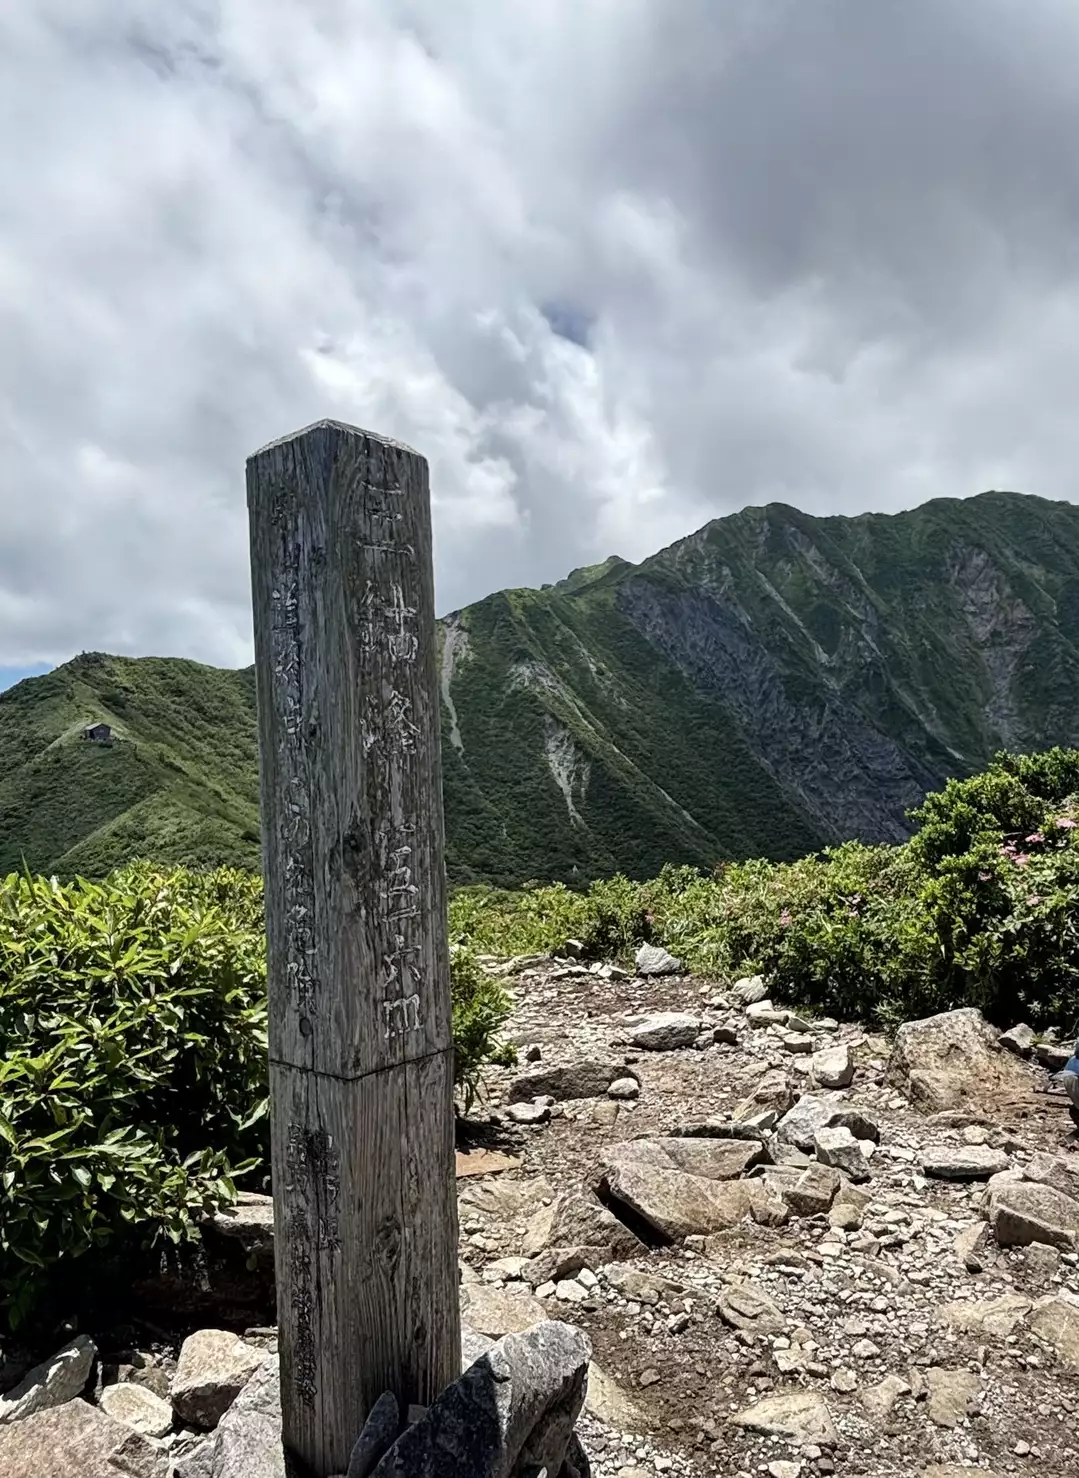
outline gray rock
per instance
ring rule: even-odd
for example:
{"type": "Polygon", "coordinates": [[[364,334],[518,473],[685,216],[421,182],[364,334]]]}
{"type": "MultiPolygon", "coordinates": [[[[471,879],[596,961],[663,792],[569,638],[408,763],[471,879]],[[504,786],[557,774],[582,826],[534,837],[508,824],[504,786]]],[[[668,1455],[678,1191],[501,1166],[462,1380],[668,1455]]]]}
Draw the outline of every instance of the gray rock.
{"type": "Polygon", "coordinates": [[[239,1242],[246,1252],[267,1252],[272,1255],[274,1230],[272,1196],[242,1191],[237,1193],[236,1203],[214,1214],[210,1219],[213,1229],[222,1236],[239,1242]]]}
{"type": "Polygon", "coordinates": [[[527,1125],[539,1125],[548,1122],[551,1117],[551,1109],[547,1104],[516,1102],[509,1104],[506,1111],[507,1117],[511,1122],[527,1125]]]}
{"type": "Polygon", "coordinates": [[[406,1430],[374,1469],[373,1478],[504,1478],[536,1469],[557,1476],[571,1448],[574,1426],[585,1398],[590,1345],[582,1331],[552,1320],[498,1341],[433,1402],[421,1419],[406,1430]]]}
{"type": "Polygon", "coordinates": [[[954,1428],[967,1418],[969,1408],[980,1388],[978,1376],[967,1370],[948,1370],[941,1368],[932,1368],[926,1373],[927,1409],[930,1420],[941,1427],[954,1428]]]}
{"type": "Polygon", "coordinates": [[[778,1138],[808,1153],[813,1152],[815,1135],[821,1128],[844,1127],[850,1130],[855,1139],[879,1142],[880,1134],[879,1127],[868,1117],[836,1098],[806,1094],[802,1096],[780,1120],[776,1128],[778,1138]]]}
{"type": "Polygon", "coordinates": [[[194,1427],[210,1429],[215,1426],[257,1369],[267,1361],[266,1353],[246,1343],[233,1333],[215,1328],[196,1331],[183,1342],[170,1391],[173,1410],[180,1419],[194,1427]]]}
{"type": "Polygon", "coordinates": [[[759,1143],[734,1140],[660,1138],[621,1142],[611,1147],[600,1162],[598,1190],[604,1199],[618,1203],[642,1219],[664,1240],[675,1241],[692,1234],[704,1234],[730,1227],[775,1200],[761,1183],[735,1180],[764,1154],[759,1143]]]}
{"type": "Polygon", "coordinates": [[[162,1437],[172,1429],[173,1413],[170,1404],[145,1387],[127,1382],[104,1386],[98,1400],[99,1406],[110,1416],[147,1437],[162,1437]]]}
{"type": "Polygon", "coordinates": [[[78,1396],[86,1385],[96,1353],[96,1346],[87,1335],[78,1335],[48,1360],[32,1368],[15,1387],[0,1399],[0,1424],[22,1420],[37,1412],[65,1404],[78,1396]]]}
{"type": "Polygon", "coordinates": [[[834,1126],[820,1129],[814,1137],[814,1146],[818,1159],[822,1164],[841,1171],[855,1183],[864,1182],[870,1178],[870,1170],[859,1143],[849,1129],[844,1126],[834,1126]]]}
{"type": "Polygon", "coordinates": [[[1023,1169],[1023,1179],[1048,1185],[1065,1196],[1079,1200],[1079,1166],[1061,1157],[1037,1151],[1023,1169]]]}
{"type": "Polygon", "coordinates": [[[616,1100],[634,1100],[640,1095],[640,1084],[636,1079],[628,1077],[615,1080],[607,1090],[609,1097],[616,1100]]]}
{"type": "Polygon", "coordinates": [[[1053,1042],[1042,1042],[1035,1045],[1034,1052],[1035,1059],[1054,1074],[1060,1072],[1071,1058],[1073,1054],[1071,1046],[1066,1046],[1053,1042]]]}
{"type": "Polygon", "coordinates": [[[683,967],[681,961],[659,946],[645,944],[638,949],[635,961],[637,974],[646,977],[673,975],[681,973],[683,967]]]}
{"type": "Polygon", "coordinates": [[[55,1407],[42,1408],[16,1422],[0,1426],[0,1473],[5,1478],[125,1478],[165,1478],[167,1459],[164,1452],[156,1450],[142,1436],[78,1397],[55,1407]]]}
{"type": "Polygon", "coordinates": [[[460,1297],[462,1313],[471,1329],[488,1337],[499,1338],[511,1333],[525,1330],[547,1318],[546,1310],[540,1302],[525,1291],[500,1290],[481,1283],[472,1283],[461,1286],[460,1297]]]}
{"type": "Polygon", "coordinates": [[[734,1425],[773,1436],[777,1436],[799,1444],[820,1444],[832,1447],[838,1443],[839,1437],[827,1407],[819,1395],[811,1391],[793,1391],[788,1393],[766,1396],[753,1405],[729,1418],[734,1425]]]}
{"type": "Polygon", "coordinates": [[[848,1087],[853,1079],[855,1070],[849,1047],[844,1044],[823,1049],[812,1056],[810,1064],[810,1082],[814,1087],[828,1089],[840,1089],[848,1087]]]}
{"type": "Polygon", "coordinates": [[[604,1096],[612,1083],[620,1078],[635,1075],[623,1065],[583,1060],[561,1066],[545,1067],[521,1075],[511,1083],[508,1095],[508,1102],[530,1102],[536,1098],[548,1095],[557,1102],[604,1096]]]}
{"type": "Polygon", "coordinates": [[[530,1259],[550,1249],[579,1247],[602,1250],[598,1263],[634,1256],[644,1250],[640,1240],[600,1202],[584,1192],[572,1190],[555,1197],[550,1205],[540,1207],[528,1222],[521,1250],[530,1259]]]}
{"type": "Polygon", "coordinates": [[[765,1000],[768,994],[766,985],[761,975],[756,975],[749,977],[745,977],[736,982],[731,993],[735,1000],[744,1006],[765,1000]]]}
{"type": "Polygon", "coordinates": [[[1007,1154],[987,1145],[940,1145],[926,1148],[922,1153],[922,1167],[925,1175],[936,1179],[957,1180],[984,1180],[1009,1168],[1011,1163],[1007,1154]]]}
{"type": "Polygon", "coordinates": [[[781,1193],[783,1199],[796,1216],[811,1216],[827,1213],[832,1205],[841,1184],[841,1177],[837,1170],[822,1164],[815,1164],[805,1168],[794,1183],[784,1188],[781,1193]]]}
{"type": "Polygon", "coordinates": [[[763,1110],[773,1110],[779,1115],[786,1114],[795,1103],[796,1095],[790,1078],[783,1068],[768,1070],[760,1078],[751,1094],[740,1102],[733,1111],[732,1117],[739,1122],[753,1118],[763,1110]]]}
{"type": "Polygon", "coordinates": [[[1030,1026],[1025,1024],[1019,1024],[1008,1031],[1001,1034],[998,1040],[1002,1047],[1018,1056],[1026,1058],[1030,1056],[1036,1041],[1036,1034],[1030,1026]]]}
{"type": "Polygon", "coordinates": [[[1038,1241],[1070,1252],[1079,1246],[1079,1202],[1047,1185],[1023,1181],[1003,1181],[988,1192],[988,1216],[999,1246],[1024,1246],[1038,1241]]]}
{"type": "Polygon", "coordinates": [[[256,1369],[221,1419],[216,1432],[213,1456],[212,1478],[293,1478],[285,1457],[281,1437],[281,1402],[279,1361],[271,1358],[256,1369]]]}
{"type": "Polygon", "coordinates": [[[384,1392],[371,1409],[351,1454],[346,1478],[368,1478],[374,1468],[396,1440],[399,1434],[401,1421],[398,1403],[392,1392],[384,1392]]]}
{"type": "Polygon", "coordinates": [[[737,1283],[723,1288],[718,1295],[716,1306],[717,1312],[724,1322],[736,1329],[774,1335],[780,1334],[786,1326],[786,1320],[780,1309],[766,1294],[746,1283],[737,1283]]]}
{"type": "Polygon", "coordinates": [[[626,1039],[629,1045],[640,1050],[667,1051],[693,1046],[701,1029],[700,1018],[684,1013],[671,1011],[659,1013],[648,1017],[627,1032],[626,1039]]]}
{"type": "Polygon", "coordinates": [[[783,1010],[777,1010],[769,999],[765,999],[753,1002],[746,1006],[745,1013],[747,1021],[755,1027],[761,1028],[774,1025],[778,1026],[786,1023],[789,1014],[783,1010]]]}
{"type": "Polygon", "coordinates": [[[926,1112],[975,1107],[1030,1090],[1030,1077],[1021,1063],[998,1046],[998,1034],[975,1008],[964,1008],[900,1026],[886,1072],[886,1079],[926,1112]]]}
{"type": "Polygon", "coordinates": [[[783,1037],[782,1042],[784,1049],[794,1055],[810,1055],[813,1051],[814,1041],[811,1035],[792,1032],[783,1037]]]}

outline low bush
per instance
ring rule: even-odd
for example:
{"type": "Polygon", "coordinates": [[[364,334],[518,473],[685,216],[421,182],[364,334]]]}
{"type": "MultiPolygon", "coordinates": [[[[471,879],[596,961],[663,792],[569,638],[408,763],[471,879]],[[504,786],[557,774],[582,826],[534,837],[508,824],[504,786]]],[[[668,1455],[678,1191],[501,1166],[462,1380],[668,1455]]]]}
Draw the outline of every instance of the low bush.
{"type": "MultiPolygon", "coordinates": [[[[196,1218],[233,1200],[236,1178],[268,1164],[266,983],[261,881],[248,873],[226,869],[204,874],[132,865],[99,883],[14,875],[0,881],[0,1309],[13,1328],[25,1319],[57,1262],[128,1239],[145,1246],[165,1237],[178,1243],[196,1236],[196,1218]]],[[[476,1094],[482,1062],[505,1054],[496,1036],[511,1007],[504,989],[480,971],[468,950],[455,952],[452,965],[456,1078],[469,1104],[476,1094]]]]}

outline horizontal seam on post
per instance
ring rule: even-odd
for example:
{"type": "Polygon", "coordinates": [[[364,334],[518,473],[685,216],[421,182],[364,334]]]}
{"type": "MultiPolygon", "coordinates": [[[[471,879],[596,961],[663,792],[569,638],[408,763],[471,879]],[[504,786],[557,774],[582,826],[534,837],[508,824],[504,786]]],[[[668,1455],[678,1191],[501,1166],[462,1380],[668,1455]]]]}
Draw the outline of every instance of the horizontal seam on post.
{"type": "Polygon", "coordinates": [[[270,1056],[269,1061],[272,1066],[280,1066],[336,1081],[348,1083],[355,1082],[411,1064],[424,1062],[444,1054],[453,1052],[454,1048],[452,1044],[414,1057],[406,1057],[397,1062],[369,1069],[363,1072],[351,1075],[330,1072],[310,1066],[292,1062],[270,1056]]]}

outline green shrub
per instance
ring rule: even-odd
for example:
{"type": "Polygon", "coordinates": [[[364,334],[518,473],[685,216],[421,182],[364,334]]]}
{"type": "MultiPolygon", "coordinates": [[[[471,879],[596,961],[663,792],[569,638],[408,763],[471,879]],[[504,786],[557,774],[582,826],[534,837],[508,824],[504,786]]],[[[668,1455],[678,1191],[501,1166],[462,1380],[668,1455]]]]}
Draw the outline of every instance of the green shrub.
{"type": "Polygon", "coordinates": [[[470,1109],[479,1091],[482,1069],[488,1061],[511,1066],[516,1060],[516,1052],[512,1047],[499,1042],[497,1035],[513,1007],[510,998],[501,984],[482,970],[472,951],[458,944],[451,952],[453,1015],[454,1066],[455,1083],[463,1094],[465,1113],[470,1109]]]}
{"type": "Polygon", "coordinates": [[[233,1197],[233,1176],[246,1172],[263,1152],[266,1102],[265,972],[256,883],[245,874],[222,872],[203,877],[131,867],[100,884],[80,881],[63,887],[53,880],[14,875],[0,882],[0,1297],[14,1324],[26,1313],[38,1289],[26,1274],[138,1230],[179,1241],[193,1234],[192,1212],[226,1204],[233,1197]]]}
{"type": "MultiPolygon", "coordinates": [[[[261,880],[227,868],[205,874],[133,865],[98,883],[13,875],[0,882],[0,1308],[13,1326],[24,1320],[56,1262],[127,1240],[140,1245],[194,1238],[197,1217],[234,1199],[234,1179],[268,1163],[267,1017],[261,880]]],[[[481,972],[469,951],[455,951],[452,963],[456,1079],[469,1105],[475,1096],[484,1062],[508,1058],[496,1037],[511,1007],[504,988],[481,972]]]]}

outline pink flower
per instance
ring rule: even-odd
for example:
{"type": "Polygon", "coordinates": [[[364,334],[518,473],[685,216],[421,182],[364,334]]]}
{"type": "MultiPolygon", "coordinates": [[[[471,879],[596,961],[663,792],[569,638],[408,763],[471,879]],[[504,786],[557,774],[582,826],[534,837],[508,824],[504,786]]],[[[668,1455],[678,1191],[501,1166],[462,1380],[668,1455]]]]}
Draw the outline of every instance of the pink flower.
{"type": "Polygon", "coordinates": [[[1042,902],[1042,898],[1036,894],[1032,894],[1028,896],[1027,901],[1028,905],[1035,906],[1042,902]]]}
{"type": "Polygon", "coordinates": [[[792,916],[789,909],[785,908],[781,912],[779,921],[782,927],[789,927],[793,921],[792,916]]]}
{"type": "Polygon", "coordinates": [[[1045,838],[1042,832],[1038,831],[1025,838],[1027,844],[1034,844],[1044,842],[1045,838]]]}
{"type": "Polygon", "coordinates": [[[991,881],[993,875],[987,871],[980,871],[978,875],[979,880],[983,882],[991,881]]]}
{"type": "Polygon", "coordinates": [[[1029,854],[1021,853],[1017,853],[1013,859],[1017,866],[1026,866],[1031,860],[1029,854]]]}
{"type": "Polygon", "coordinates": [[[1055,818],[1054,824],[1063,829],[1075,829],[1079,823],[1068,815],[1055,818]]]}

